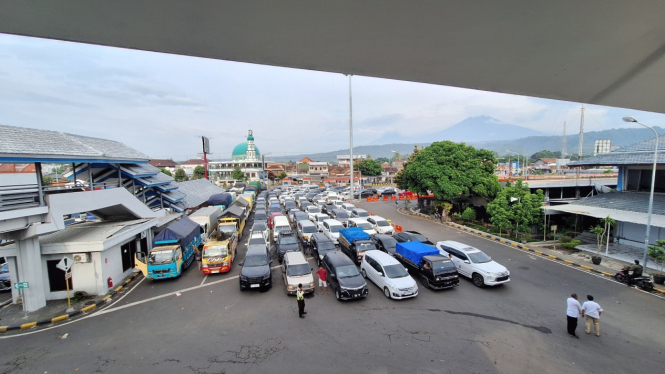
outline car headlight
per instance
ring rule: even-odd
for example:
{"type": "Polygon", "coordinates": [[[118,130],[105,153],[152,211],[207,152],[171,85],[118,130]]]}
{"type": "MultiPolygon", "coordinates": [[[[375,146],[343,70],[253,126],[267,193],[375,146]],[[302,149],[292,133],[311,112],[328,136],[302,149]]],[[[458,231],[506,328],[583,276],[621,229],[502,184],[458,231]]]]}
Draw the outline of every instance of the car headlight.
{"type": "Polygon", "coordinates": [[[487,272],[488,275],[497,278],[495,277],[499,277],[503,274],[499,273],[491,272],[487,272]]]}
{"type": "Polygon", "coordinates": [[[226,261],[222,262],[222,266],[227,266],[229,265],[229,261],[227,259],[226,261]]]}
{"type": "Polygon", "coordinates": [[[287,290],[295,290],[296,287],[292,285],[287,285],[287,290]]]}
{"type": "Polygon", "coordinates": [[[247,277],[246,277],[242,275],[240,275],[240,280],[243,281],[247,281],[247,277]]]}
{"type": "Polygon", "coordinates": [[[310,282],[309,287],[312,288],[316,285],[315,284],[314,282],[310,282]]]}
{"type": "Polygon", "coordinates": [[[264,280],[270,278],[271,274],[269,273],[268,273],[264,275],[263,278],[264,280]]]}

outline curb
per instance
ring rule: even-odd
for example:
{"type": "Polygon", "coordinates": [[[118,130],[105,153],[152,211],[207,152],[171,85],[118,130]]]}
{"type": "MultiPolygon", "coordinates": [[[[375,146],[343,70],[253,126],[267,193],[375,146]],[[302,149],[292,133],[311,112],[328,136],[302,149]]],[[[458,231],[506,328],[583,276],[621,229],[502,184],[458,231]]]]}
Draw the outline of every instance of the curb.
{"type": "MultiPolygon", "coordinates": [[[[613,278],[614,274],[609,273],[598,270],[586,265],[578,264],[573,262],[553,255],[549,255],[540,251],[532,249],[523,244],[506,239],[484,232],[451,222],[443,222],[442,224],[449,226],[495,241],[529,252],[570,265],[581,268],[586,270],[606,277],[613,278]]],[[[429,216],[421,213],[413,213],[408,211],[404,212],[398,209],[398,213],[422,217],[432,221],[437,221],[429,216]]],[[[665,291],[654,287],[654,293],[665,296],[665,291]]]]}
{"type": "Polygon", "coordinates": [[[50,319],[47,319],[25,323],[20,325],[6,326],[0,326],[0,333],[4,333],[10,331],[31,329],[35,327],[65,321],[80,314],[86,314],[107,303],[111,297],[119,292],[125,287],[142,273],[138,272],[132,274],[121,283],[121,285],[108,292],[102,299],[94,303],[79,310],[69,313],[57,316],[50,319]]]}

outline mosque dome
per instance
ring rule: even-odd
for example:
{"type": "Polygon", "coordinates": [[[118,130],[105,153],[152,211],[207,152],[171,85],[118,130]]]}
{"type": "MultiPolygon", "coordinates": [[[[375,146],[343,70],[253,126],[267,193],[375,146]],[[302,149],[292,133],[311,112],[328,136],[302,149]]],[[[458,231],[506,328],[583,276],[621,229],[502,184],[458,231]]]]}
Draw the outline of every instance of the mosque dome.
{"type": "Polygon", "coordinates": [[[232,152],[232,160],[255,159],[259,159],[260,155],[259,149],[254,145],[254,139],[252,131],[253,130],[249,130],[246,142],[238,143],[234,148],[232,152]],[[250,156],[250,150],[254,152],[250,156]]]}

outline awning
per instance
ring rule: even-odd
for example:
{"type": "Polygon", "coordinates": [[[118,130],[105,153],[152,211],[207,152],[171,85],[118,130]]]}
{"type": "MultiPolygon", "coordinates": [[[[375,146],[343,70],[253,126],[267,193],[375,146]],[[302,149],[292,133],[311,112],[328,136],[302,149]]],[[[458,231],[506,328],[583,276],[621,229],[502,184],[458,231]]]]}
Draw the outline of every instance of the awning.
{"type": "MultiPolygon", "coordinates": [[[[604,218],[609,216],[617,221],[633,223],[643,225],[647,225],[648,217],[647,213],[634,212],[622,210],[589,206],[576,204],[565,204],[567,205],[547,206],[543,206],[542,209],[544,209],[546,214],[550,211],[578,214],[598,218],[604,218]]],[[[651,226],[665,228],[665,216],[662,215],[652,214],[651,226]]]]}

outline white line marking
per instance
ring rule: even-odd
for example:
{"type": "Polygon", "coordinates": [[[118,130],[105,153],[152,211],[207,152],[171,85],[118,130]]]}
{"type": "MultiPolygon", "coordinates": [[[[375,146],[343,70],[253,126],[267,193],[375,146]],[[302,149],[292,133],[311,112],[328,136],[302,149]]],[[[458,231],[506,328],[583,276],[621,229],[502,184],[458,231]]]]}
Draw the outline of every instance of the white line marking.
{"type": "Polygon", "coordinates": [[[207,279],[208,275],[206,274],[204,277],[204,278],[201,283],[200,285],[203,285],[207,279]]]}

